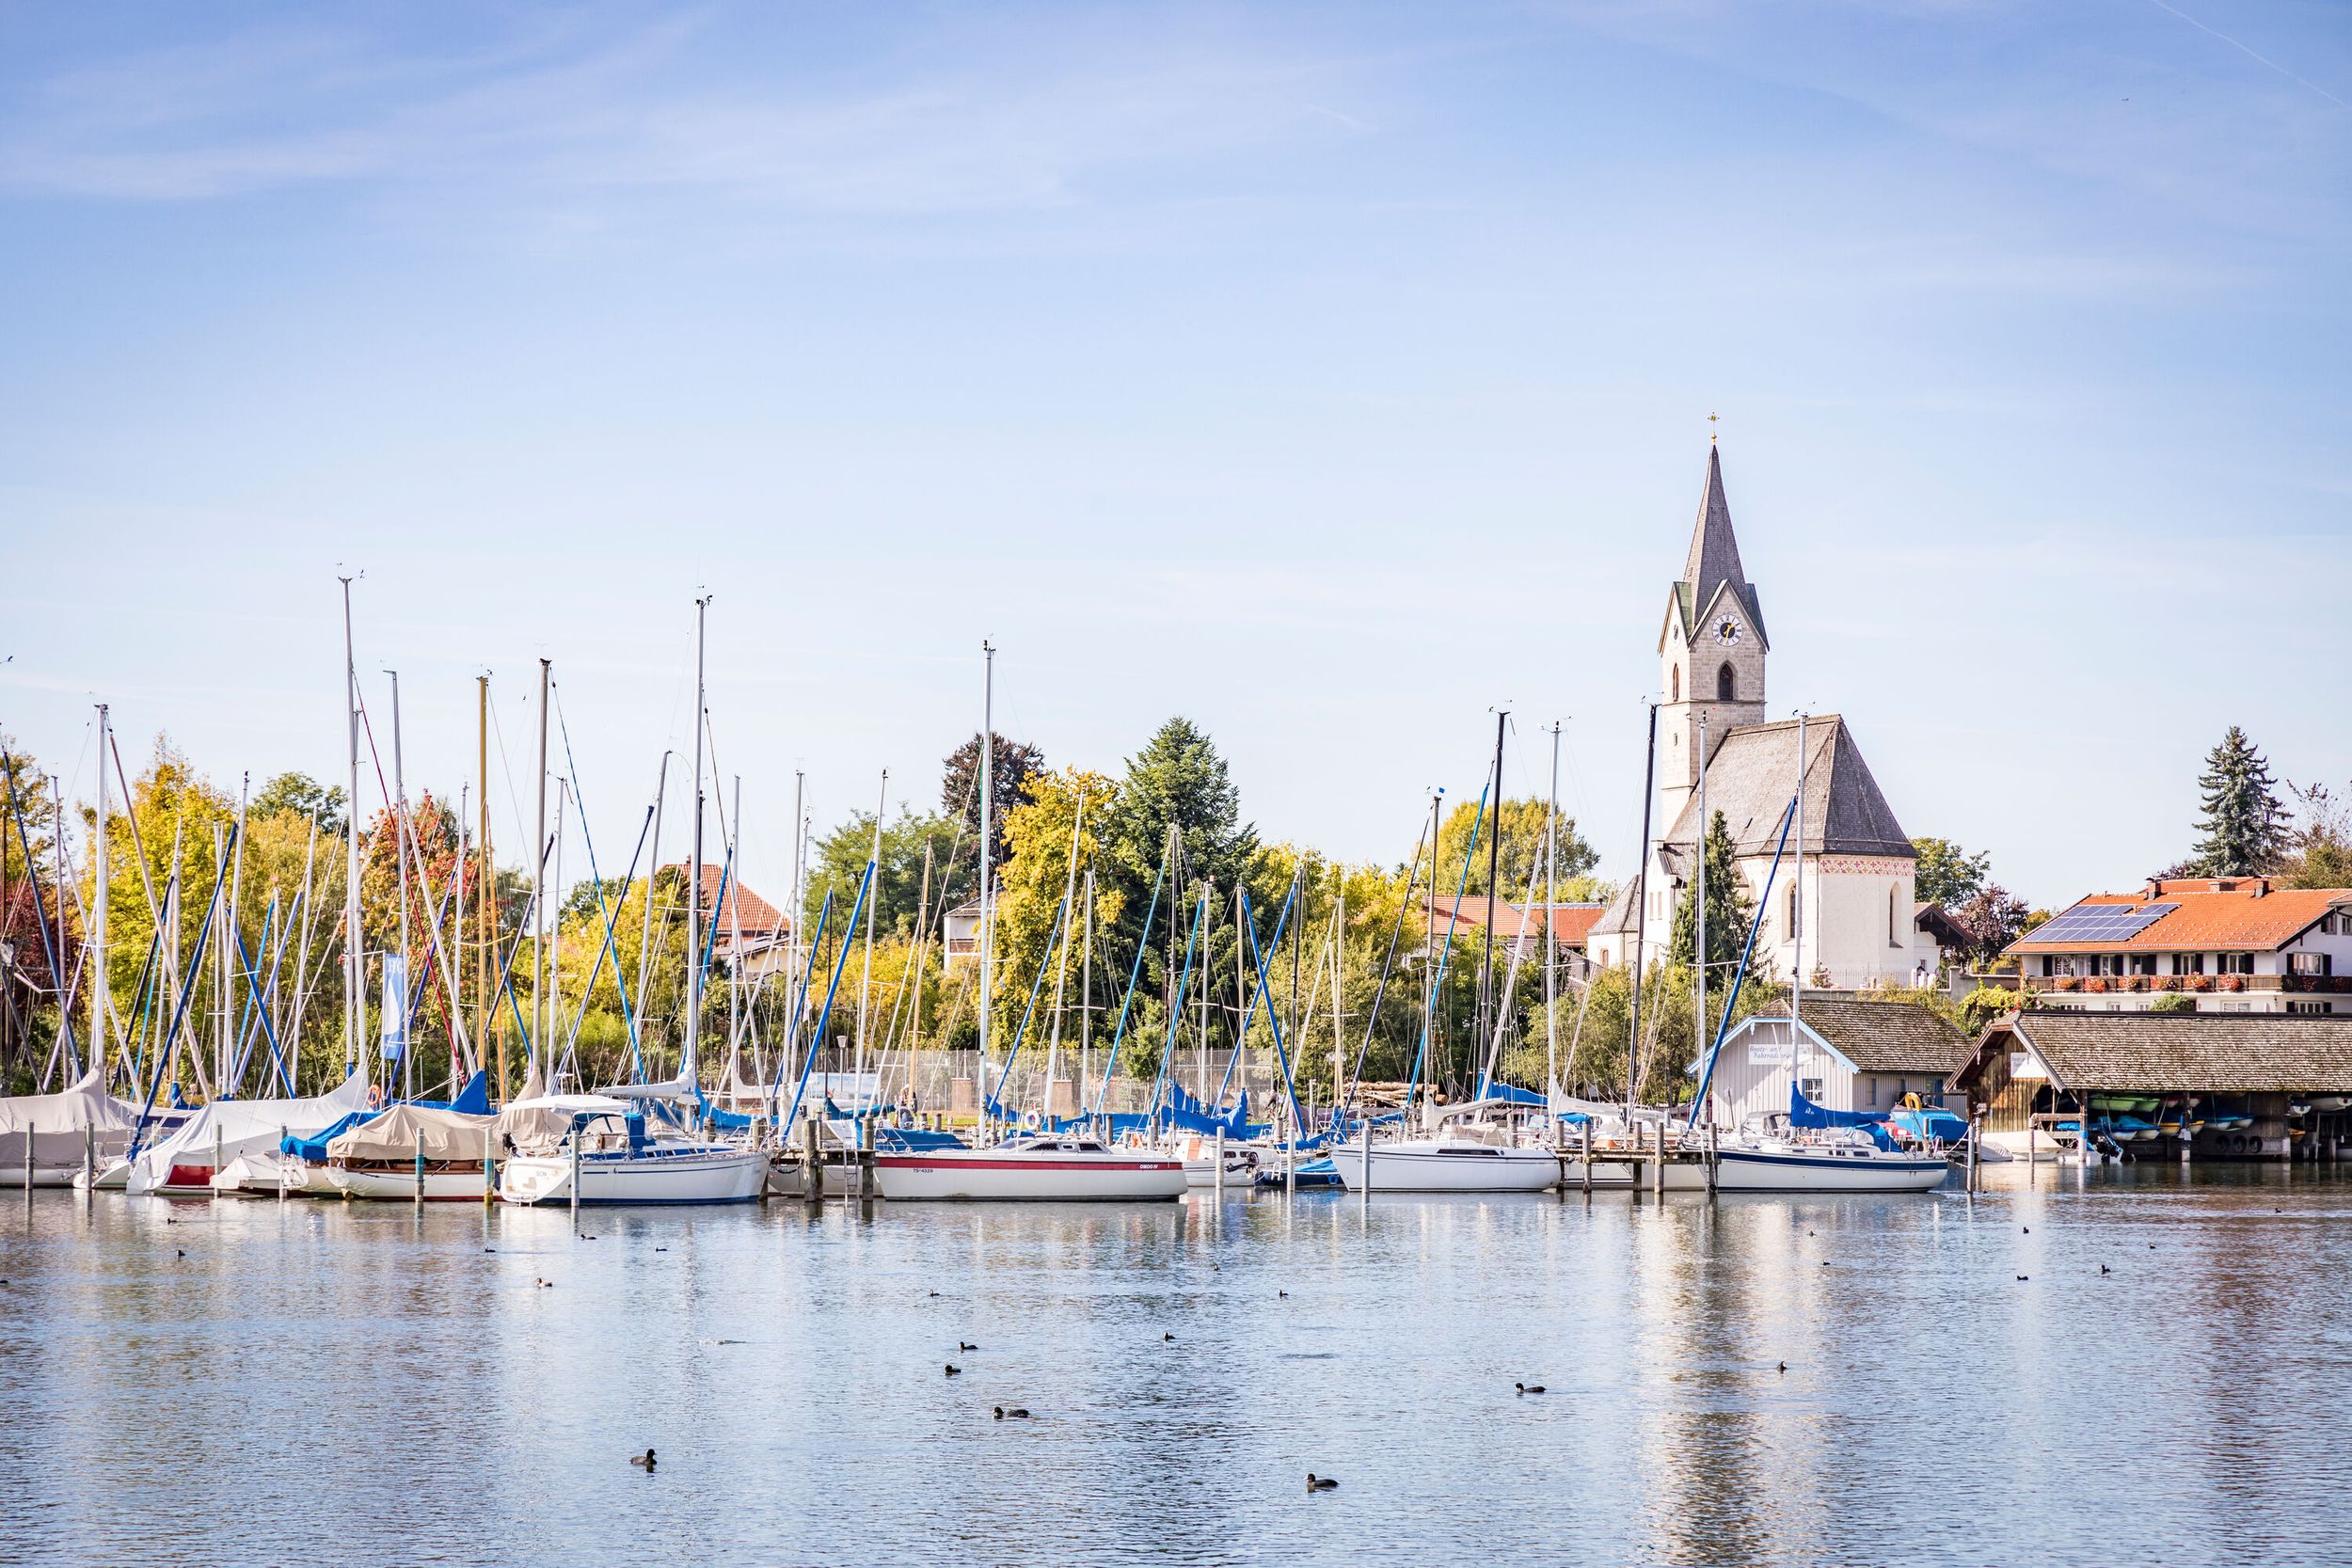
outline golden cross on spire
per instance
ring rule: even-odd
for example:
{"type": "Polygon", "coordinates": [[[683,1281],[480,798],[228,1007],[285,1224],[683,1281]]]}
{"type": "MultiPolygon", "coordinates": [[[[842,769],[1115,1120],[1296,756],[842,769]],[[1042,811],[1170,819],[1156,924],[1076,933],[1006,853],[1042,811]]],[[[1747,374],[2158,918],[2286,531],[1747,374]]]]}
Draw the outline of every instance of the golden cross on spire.
{"type": "Polygon", "coordinates": [[[1717,434],[1715,427],[1719,417],[1711,411],[1708,418],[1710,427],[1709,438],[1711,446],[1715,442],[1717,434]]]}

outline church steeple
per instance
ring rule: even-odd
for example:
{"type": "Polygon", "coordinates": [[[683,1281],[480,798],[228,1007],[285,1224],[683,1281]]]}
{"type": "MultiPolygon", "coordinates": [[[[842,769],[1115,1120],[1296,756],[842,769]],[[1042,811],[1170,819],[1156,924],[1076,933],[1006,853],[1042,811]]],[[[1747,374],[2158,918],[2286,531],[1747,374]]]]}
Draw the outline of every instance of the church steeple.
{"type": "Polygon", "coordinates": [[[1668,611],[1660,638],[1661,686],[1660,777],[1666,821],[1675,821],[1712,752],[1735,726],[1763,721],[1766,639],[1756,590],[1746,579],[1729,514],[1718,450],[1710,443],[1703,491],[1682,577],[1672,587],[1668,611]]]}
{"type": "Polygon", "coordinates": [[[1760,610],[1756,594],[1745,578],[1723,483],[1719,449],[1710,443],[1705,484],[1686,560],[1680,593],[1686,631],[1696,632],[1698,621],[1709,613],[1718,592],[1728,583],[1760,641],[1763,637],[1760,610]]]}

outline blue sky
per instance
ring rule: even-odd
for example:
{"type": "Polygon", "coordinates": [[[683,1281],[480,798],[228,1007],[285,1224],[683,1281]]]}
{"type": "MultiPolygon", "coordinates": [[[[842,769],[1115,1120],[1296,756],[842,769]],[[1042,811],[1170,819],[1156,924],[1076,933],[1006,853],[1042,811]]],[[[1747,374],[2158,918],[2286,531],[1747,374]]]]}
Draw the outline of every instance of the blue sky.
{"type": "Polygon", "coordinates": [[[0,724],[87,794],[89,703],[109,700],[127,742],[165,729],[215,776],[341,770],[339,565],[356,568],[361,668],[402,670],[411,780],[453,788],[471,772],[474,673],[492,671],[508,760],[525,794],[534,660],[553,658],[602,860],[624,859],[660,753],[689,731],[692,595],[709,588],[716,744],[743,786],[749,879],[780,893],[795,767],[820,829],[874,797],[933,799],[940,757],[977,724],[980,640],[999,643],[999,728],[1109,770],[1172,711],[1217,736],[1261,830],[1357,858],[1402,858],[1427,785],[1475,794],[1495,703],[1521,714],[1513,788],[1541,790],[1540,722],[1567,718],[1565,796],[1618,872],[1638,838],[1640,744],[1665,586],[1679,569],[1715,411],[1735,520],[1772,631],[1772,708],[1844,712],[1906,828],[1992,850],[1997,877],[2042,903],[2130,883],[2186,849],[2201,754],[2234,721],[2293,779],[2352,779],[2352,456],[2345,442],[2352,176],[2352,19],[2323,4],[1695,4],[1375,7],[250,6],[0,8],[0,724]]]}

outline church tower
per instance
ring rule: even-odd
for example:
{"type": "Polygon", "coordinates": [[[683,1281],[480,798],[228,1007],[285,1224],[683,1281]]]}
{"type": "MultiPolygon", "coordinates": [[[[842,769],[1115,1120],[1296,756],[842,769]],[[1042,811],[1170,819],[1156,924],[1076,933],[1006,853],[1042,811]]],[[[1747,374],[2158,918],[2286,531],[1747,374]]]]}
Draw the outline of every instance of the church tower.
{"type": "Polygon", "coordinates": [[[1660,640],[1661,695],[1658,764],[1662,821],[1673,824],[1695,790],[1699,773],[1727,734],[1737,725],[1761,723],[1765,717],[1765,664],[1769,647],[1756,594],[1744,576],[1725,499],[1718,451],[1710,442],[1705,485],[1682,578],[1673,585],[1660,640]],[[1703,716],[1707,756],[1700,754],[1703,716]]]}

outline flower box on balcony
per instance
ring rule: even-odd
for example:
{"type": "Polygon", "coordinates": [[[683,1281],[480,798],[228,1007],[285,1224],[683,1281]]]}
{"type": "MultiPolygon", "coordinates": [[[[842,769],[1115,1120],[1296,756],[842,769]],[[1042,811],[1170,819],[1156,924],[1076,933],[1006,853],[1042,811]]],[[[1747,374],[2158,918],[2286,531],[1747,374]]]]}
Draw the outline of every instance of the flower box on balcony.
{"type": "Polygon", "coordinates": [[[2214,980],[2212,976],[2201,974],[2192,974],[2185,977],[2185,987],[2188,991],[2201,992],[2211,991],[2214,988],[2214,980]]]}
{"type": "Polygon", "coordinates": [[[2241,974],[2226,974],[2219,977],[2219,986],[2222,990],[2230,992],[2238,992],[2247,990],[2247,977],[2241,974]]]}
{"type": "Polygon", "coordinates": [[[2169,991],[2182,990],[2182,976],[2171,974],[2155,976],[2153,983],[2156,990],[2169,991]]]}
{"type": "Polygon", "coordinates": [[[2122,983],[2122,989],[2125,991],[2134,993],[2144,992],[2150,989],[2150,977],[2142,975],[2126,976],[2122,983]]]}
{"type": "Polygon", "coordinates": [[[2059,991],[2073,991],[2079,989],[2082,982],[2077,976],[2058,976],[2054,979],[2054,989],[2059,991]]]}
{"type": "Polygon", "coordinates": [[[2105,977],[2091,977],[2085,982],[2085,991],[2094,994],[2105,994],[2109,989],[2109,982],[2105,977]]]}

